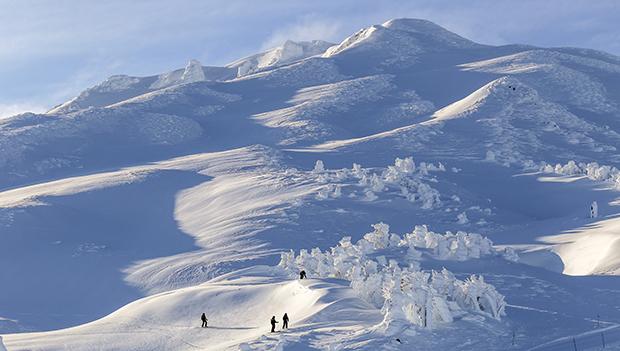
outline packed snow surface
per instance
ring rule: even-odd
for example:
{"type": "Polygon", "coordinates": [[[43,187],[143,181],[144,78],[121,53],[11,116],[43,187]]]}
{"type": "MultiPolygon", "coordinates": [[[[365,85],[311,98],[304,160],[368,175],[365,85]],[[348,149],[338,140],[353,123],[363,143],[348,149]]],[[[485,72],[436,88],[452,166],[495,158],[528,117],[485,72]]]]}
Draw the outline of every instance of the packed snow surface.
{"type": "Polygon", "coordinates": [[[620,349],[620,195],[620,58],[606,53],[579,48],[541,48],[523,45],[492,46],[475,43],[427,20],[395,19],[359,30],[339,43],[286,41],[283,45],[216,68],[191,59],[184,67],[148,77],[114,75],[44,114],[24,113],[0,121],[0,350],[490,350],[602,349],[620,349]],[[290,316],[290,329],[282,330],[282,314],[290,316]],[[203,311],[209,320],[208,329],[200,326],[203,311]],[[269,332],[272,315],[278,322],[275,333],[269,332]]]}

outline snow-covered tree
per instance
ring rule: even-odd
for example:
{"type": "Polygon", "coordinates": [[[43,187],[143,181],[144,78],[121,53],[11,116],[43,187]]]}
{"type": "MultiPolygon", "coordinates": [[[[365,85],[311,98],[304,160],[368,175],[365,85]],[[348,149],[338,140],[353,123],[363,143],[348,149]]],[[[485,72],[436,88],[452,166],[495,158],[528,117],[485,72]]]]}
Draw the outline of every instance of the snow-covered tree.
{"type": "Polygon", "coordinates": [[[466,212],[463,212],[458,215],[457,216],[457,223],[460,224],[465,224],[469,223],[469,220],[467,216],[466,212]]]}
{"type": "Polygon", "coordinates": [[[440,259],[462,259],[475,258],[494,253],[491,241],[477,234],[461,232],[440,234],[432,232],[425,226],[415,226],[414,230],[403,237],[389,232],[389,225],[381,222],[372,226],[374,230],[366,234],[354,244],[349,237],[343,237],[337,245],[325,251],[315,248],[309,251],[302,249],[297,257],[292,251],[282,253],[279,267],[293,277],[303,268],[310,276],[321,277],[330,277],[349,280],[351,286],[360,297],[383,311],[385,324],[395,320],[403,320],[415,325],[426,328],[433,328],[441,324],[451,322],[455,314],[465,311],[486,314],[498,320],[504,313],[505,304],[504,297],[500,294],[480,276],[473,275],[464,281],[459,280],[447,270],[426,272],[420,270],[419,260],[423,252],[415,248],[430,250],[432,255],[440,259]],[[378,252],[392,252],[407,249],[404,261],[408,262],[410,266],[402,268],[397,261],[382,254],[376,256],[378,252]]]}
{"type": "Polygon", "coordinates": [[[317,160],[314,167],[313,172],[316,173],[321,173],[325,171],[325,169],[324,164],[322,160],[317,160]]]}

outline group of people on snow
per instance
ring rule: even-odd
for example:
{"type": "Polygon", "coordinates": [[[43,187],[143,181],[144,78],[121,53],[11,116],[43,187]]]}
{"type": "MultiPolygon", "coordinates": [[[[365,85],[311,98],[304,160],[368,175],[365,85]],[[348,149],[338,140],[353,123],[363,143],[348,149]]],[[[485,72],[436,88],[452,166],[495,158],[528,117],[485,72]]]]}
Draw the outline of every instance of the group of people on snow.
{"type": "MultiPolygon", "coordinates": [[[[288,317],[287,313],[285,313],[282,318],[283,323],[282,328],[283,330],[288,328],[289,317],[288,317]]],[[[270,321],[271,325],[271,332],[275,332],[275,327],[278,322],[275,316],[272,316],[272,317],[270,321]]]]}
{"type": "MultiPolygon", "coordinates": [[[[284,313],[282,320],[283,324],[282,325],[282,329],[288,329],[289,318],[287,313],[284,313]]],[[[278,322],[275,316],[272,316],[271,321],[270,319],[271,328],[271,332],[275,332],[275,327],[278,322]]],[[[208,320],[205,313],[202,313],[201,318],[202,324],[202,328],[208,328],[207,324],[208,320]]],[[[300,271],[300,279],[305,279],[307,278],[305,270],[300,271]]]]}

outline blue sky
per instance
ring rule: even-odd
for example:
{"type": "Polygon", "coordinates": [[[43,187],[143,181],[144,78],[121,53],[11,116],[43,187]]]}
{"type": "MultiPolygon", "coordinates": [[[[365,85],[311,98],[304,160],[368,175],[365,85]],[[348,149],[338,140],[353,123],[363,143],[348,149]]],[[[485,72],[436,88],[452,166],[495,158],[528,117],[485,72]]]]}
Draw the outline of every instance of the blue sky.
{"type": "Polygon", "coordinates": [[[473,40],[488,44],[524,43],[542,46],[573,46],[593,48],[620,55],[620,1],[610,0],[583,1],[579,0],[513,1],[484,0],[452,1],[411,0],[407,1],[327,0],[298,1],[178,0],[173,1],[151,0],[0,0],[0,117],[27,110],[42,111],[67,99],[112,74],[146,75],[159,73],[181,67],[191,58],[199,59],[205,65],[223,64],[278,44],[287,39],[299,40],[320,39],[337,42],[361,28],[393,18],[408,17],[428,19],[473,40]]]}

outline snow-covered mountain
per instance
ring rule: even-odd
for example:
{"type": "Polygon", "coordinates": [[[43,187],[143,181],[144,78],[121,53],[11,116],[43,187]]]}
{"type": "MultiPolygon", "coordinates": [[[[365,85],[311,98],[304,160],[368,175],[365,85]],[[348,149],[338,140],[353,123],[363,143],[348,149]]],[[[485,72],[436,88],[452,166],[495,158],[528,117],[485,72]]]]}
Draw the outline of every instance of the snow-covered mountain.
{"type": "Polygon", "coordinates": [[[475,43],[426,20],[396,19],[361,30],[339,43],[286,41],[283,46],[215,68],[191,59],[185,68],[150,77],[113,76],[44,114],[28,113],[0,120],[0,334],[8,350],[285,349],[396,349],[460,350],[551,349],[582,342],[594,347],[604,333],[609,347],[620,340],[620,244],[618,212],[620,180],[620,58],[603,52],[573,48],[543,48],[521,45],[492,46],[475,43]],[[289,313],[292,327],[286,332],[269,334],[269,318],[289,313]],[[199,329],[201,312],[208,314],[210,329],[199,329]],[[311,280],[294,279],[300,269],[306,270],[311,280]]]}

